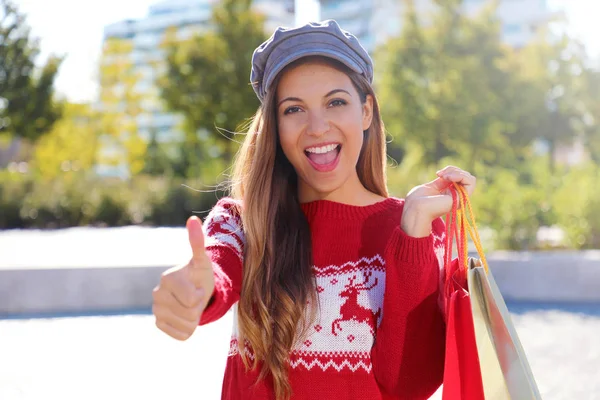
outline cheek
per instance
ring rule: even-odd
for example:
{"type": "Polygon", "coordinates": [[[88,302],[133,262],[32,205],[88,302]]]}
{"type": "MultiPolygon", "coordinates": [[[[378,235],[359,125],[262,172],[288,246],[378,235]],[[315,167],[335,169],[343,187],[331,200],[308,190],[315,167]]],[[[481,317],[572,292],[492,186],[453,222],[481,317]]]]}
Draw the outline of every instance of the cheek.
{"type": "Polygon", "coordinates": [[[362,130],[354,135],[353,134],[353,139],[350,144],[353,162],[357,162],[361,152],[364,144],[364,140],[362,130]]]}
{"type": "Polygon", "coordinates": [[[360,153],[364,143],[364,134],[362,128],[361,119],[356,118],[354,115],[353,118],[349,118],[346,123],[344,127],[344,131],[346,132],[346,145],[348,146],[352,153],[360,153]]]}
{"type": "Polygon", "coordinates": [[[283,151],[288,160],[293,163],[295,157],[295,153],[297,141],[297,136],[294,132],[293,127],[288,123],[282,122],[284,123],[278,123],[279,140],[283,151]]]}

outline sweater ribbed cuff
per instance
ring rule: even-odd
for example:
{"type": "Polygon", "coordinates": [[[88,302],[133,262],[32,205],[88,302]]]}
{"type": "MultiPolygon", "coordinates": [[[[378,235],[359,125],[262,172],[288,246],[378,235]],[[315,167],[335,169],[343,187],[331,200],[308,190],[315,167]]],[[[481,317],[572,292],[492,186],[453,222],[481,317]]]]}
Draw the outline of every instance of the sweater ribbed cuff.
{"type": "Polygon", "coordinates": [[[235,254],[226,248],[220,247],[208,248],[207,252],[213,263],[214,282],[215,286],[209,302],[203,312],[198,325],[204,325],[217,320],[223,316],[228,311],[232,304],[239,300],[239,288],[233,286],[232,278],[223,269],[227,269],[231,272],[231,266],[235,265],[234,270],[241,270],[241,262],[235,254]]]}
{"type": "Polygon", "coordinates": [[[433,247],[433,236],[431,233],[428,237],[417,238],[409,236],[403,231],[401,227],[397,227],[393,233],[389,244],[391,252],[395,255],[395,259],[399,262],[423,265],[433,262],[435,258],[435,253],[433,247]]]}

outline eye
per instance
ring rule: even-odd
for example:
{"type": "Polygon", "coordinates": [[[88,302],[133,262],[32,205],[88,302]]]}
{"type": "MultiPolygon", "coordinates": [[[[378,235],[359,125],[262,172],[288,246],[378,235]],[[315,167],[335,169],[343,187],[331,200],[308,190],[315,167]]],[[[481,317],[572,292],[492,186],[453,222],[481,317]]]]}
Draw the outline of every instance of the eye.
{"type": "Polygon", "coordinates": [[[298,112],[299,110],[300,112],[300,107],[296,106],[291,106],[287,108],[286,108],[284,112],[284,115],[286,115],[298,112]]]}
{"type": "Polygon", "coordinates": [[[330,102],[330,106],[335,107],[342,106],[347,104],[347,101],[346,101],[342,99],[335,99],[330,102]]]}

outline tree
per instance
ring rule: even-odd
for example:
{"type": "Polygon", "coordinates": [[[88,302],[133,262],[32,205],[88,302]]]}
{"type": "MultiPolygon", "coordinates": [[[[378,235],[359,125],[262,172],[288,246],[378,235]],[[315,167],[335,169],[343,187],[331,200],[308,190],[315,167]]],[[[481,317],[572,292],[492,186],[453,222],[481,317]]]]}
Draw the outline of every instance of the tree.
{"type": "Polygon", "coordinates": [[[582,78],[582,83],[585,90],[582,97],[584,109],[582,115],[581,122],[583,133],[584,143],[590,154],[590,157],[596,166],[600,166],[600,96],[597,94],[600,93],[600,67],[595,68],[589,67],[584,70],[582,78]]]}
{"type": "Polygon", "coordinates": [[[105,41],[100,64],[100,99],[102,110],[102,148],[100,163],[107,165],[126,167],[130,175],[136,175],[143,170],[147,144],[138,129],[137,118],[141,112],[141,104],[143,96],[136,88],[141,76],[136,70],[131,59],[133,44],[129,40],[111,38],[105,41]]]}
{"type": "Polygon", "coordinates": [[[44,180],[62,177],[66,173],[81,171],[90,171],[95,165],[97,160],[99,144],[99,130],[98,117],[87,104],[76,104],[66,103],[62,118],[55,123],[50,131],[37,141],[31,162],[34,173],[44,180]]]}
{"type": "Polygon", "coordinates": [[[485,9],[477,17],[470,17],[461,12],[462,1],[436,1],[436,11],[428,22],[420,22],[413,0],[407,0],[404,27],[401,35],[390,40],[376,56],[382,68],[381,78],[377,83],[381,93],[382,111],[388,129],[400,143],[417,144],[423,151],[423,162],[427,165],[437,165],[447,158],[459,159],[467,169],[474,170],[476,163],[510,164],[532,141],[534,133],[520,129],[520,118],[527,119],[520,100],[531,94],[516,77],[513,64],[506,62],[510,49],[502,43],[500,25],[493,6],[485,9]]]}
{"type": "Polygon", "coordinates": [[[199,171],[199,165],[207,165],[201,159],[215,159],[220,157],[227,166],[237,148],[234,136],[244,121],[255,113],[259,103],[249,83],[252,50],[266,39],[263,26],[266,18],[252,10],[252,0],[224,0],[214,7],[210,25],[210,31],[186,40],[180,39],[173,33],[167,37],[166,43],[167,53],[167,64],[166,73],[160,81],[161,95],[170,111],[181,113],[184,117],[184,126],[185,138],[181,150],[181,157],[184,161],[186,174],[196,175],[199,171]]]}
{"type": "Polygon", "coordinates": [[[30,29],[27,25],[25,16],[21,14],[10,0],[0,0],[0,135],[23,138],[32,141],[36,140],[51,128],[53,124],[60,116],[61,108],[59,103],[55,101],[53,94],[53,86],[55,77],[62,60],[52,55],[40,69],[35,67],[35,60],[39,53],[39,47],[38,40],[30,36],[30,29]]]}
{"type": "Polygon", "coordinates": [[[520,60],[521,69],[527,80],[535,86],[538,93],[537,102],[537,137],[542,140],[548,145],[550,157],[548,158],[550,170],[555,171],[556,154],[559,147],[571,145],[577,137],[581,135],[583,126],[582,122],[585,117],[585,108],[583,102],[589,89],[584,82],[584,77],[586,56],[584,48],[575,40],[566,35],[559,37],[552,37],[549,41],[547,32],[543,30],[539,40],[533,42],[521,51],[520,60]]]}
{"type": "Polygon", "coordinates": [[[150,134],[150,139],[147,145],[145,161],[145,165],[143,173],[150,175],[157,175],[159,176],[173,173],[173,161],[169,155],[167,146],[158,140],[158,136],[155,130],[152,130],[150,134]]]}

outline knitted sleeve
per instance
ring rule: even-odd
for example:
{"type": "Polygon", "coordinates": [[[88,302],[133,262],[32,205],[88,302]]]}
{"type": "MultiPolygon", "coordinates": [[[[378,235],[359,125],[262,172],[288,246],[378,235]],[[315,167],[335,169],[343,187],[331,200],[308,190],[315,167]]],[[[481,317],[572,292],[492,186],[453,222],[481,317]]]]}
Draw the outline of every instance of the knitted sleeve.
{"type": "Polygon", "coordinates": [[[203,225],[206,251],[213,264],[215,287],[211,298],[201,317],[199,324],[204,325],[219,319],[239,300],[241,290],[243,258],[245,239],[242,227],[239,203],[230,198],[223,198],[218,201],[206,218],[203,225]]]}
{"type": "Polygon", "coordinates": [[[382,319],[376,333],[375,343],[371,353],[374,374],[385,399],[428,399],[439,387],[443,378],[445,339],[445,321],[443,310],[443,274],[441,268],[443,264],[445,228],[443,220],[439,218],[433,222],[431,234],[427,237],[421,238],[410,237],[398,225],[388,243],[385,254],[386,270],[386,282],[384,295],[382,319]],[[407,388],[414,388],[410,394],[407,388]]]}

